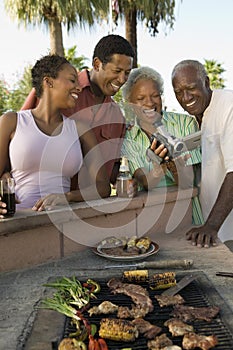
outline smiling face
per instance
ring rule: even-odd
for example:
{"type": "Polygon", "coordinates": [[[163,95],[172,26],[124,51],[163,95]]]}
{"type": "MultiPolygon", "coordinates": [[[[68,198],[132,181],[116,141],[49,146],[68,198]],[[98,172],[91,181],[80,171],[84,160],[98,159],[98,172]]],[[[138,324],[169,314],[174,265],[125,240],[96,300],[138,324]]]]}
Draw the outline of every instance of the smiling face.
{"type": "Polygon", "coordinates": [[[137,106],[139,106],[142,108],[135,108],[135,110],[139,119],[140,123],[144,122],[148,123],[153,124],[161,118],[162,104],[161,95],[158,88],[156,84],[153,80],[147,78],[145,79],[141,79],[137,80],[135,84],[133,84],[129,97],[128,102],[132,103],[137,106]]]}
{"type": "Polygon", "coordinates": [[[115,54],[111,56],[111,61],[105,64],[101,62],[99,58],[95,57],[93,64],[93,74],[91,75],[91,79],[99,88],[105,96],[112,96],[116,94],[124,83],[127,81],[130,72],[132,68],[133,58],[125,55],[119,54],[115,54]]]}
{"type": "Polygon", "coordinates": [[[197,71],[195,67],[185,66],[178,69],[173,76],[172,81],[173,88],[177,99],[180,104],[184,110],[200,119],[202,118],[204,112],[208,106],[210,102],[212,92],[209,85],[209,80],[207,76],[205,78],[201,78],[197,71]]]}
{"type": "Polygon", "coordinates": [[[53,80],[52,85],[55,89],[56,93],[56,100],[59,101],[60,108],[73,108],[78,98],[78,96],[81,90],[81,88],[78,82],[78,78],[77,71],[72,65],[68,64],[64,64],[58,74],[57,78],[53,80]]]}

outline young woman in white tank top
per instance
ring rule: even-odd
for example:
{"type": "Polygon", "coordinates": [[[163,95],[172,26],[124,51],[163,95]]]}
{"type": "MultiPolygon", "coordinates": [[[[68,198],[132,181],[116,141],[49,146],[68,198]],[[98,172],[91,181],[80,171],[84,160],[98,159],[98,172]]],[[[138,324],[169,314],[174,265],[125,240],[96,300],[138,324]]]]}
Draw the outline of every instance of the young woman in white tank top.
{"type": "MultiPolygon", "coordinates": [[[[76,69],[64,58],[57,55],[48,55],[37,61],[32,70],[32,83],[40,100],[38,105],[34,110],[21,111],[17,113],[9,112],[0,117],[0,177],[5,173],[10,160],[11,168],[11,175],[16,181],[16,194],[18,201],[17,208],[31,208],[35,211],[39,211],[69,202],[76,202],[93,199],[100,197],[106,197],[110,195],[110,185],[94,134],[86,125],[71,118],[64,117],[61,113],[61,109],[73,108],[77,100],[80,89],[78,82],[76,69]],[[71,183],[77,182],[78,172],[82,171],[83,161],[88,169],[91,183],[88,187],[79,183],[79,189],[73,189],[71,183]]],[[[4,205],[0,200],[0,217],[5,211],[4,205]]]]}

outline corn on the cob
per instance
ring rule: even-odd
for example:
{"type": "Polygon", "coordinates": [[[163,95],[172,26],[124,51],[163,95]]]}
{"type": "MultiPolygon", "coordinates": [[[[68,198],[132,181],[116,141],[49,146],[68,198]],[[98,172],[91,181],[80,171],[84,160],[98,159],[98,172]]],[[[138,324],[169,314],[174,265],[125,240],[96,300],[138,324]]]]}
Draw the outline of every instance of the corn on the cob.
{"type": "Polygon", "coordinates": [[[149,281],[149,275],[148,270],[133,270],[129,271],[124,271],[122,276],[122,280],[123,282],[140,283],[145,283],[149,281]]]}
{"type": "Polygon", "coordinates": [[[165,289],[169,288],[176,285],[176,276],[174,272],[167,272],[163,273],[158,273],[153,275],[149,280],[149,285],[150,289],[154,290],[165,289]]]}
{"type": "Polygon", "coordinates": [[[127,242],[127,249],[131,248],[136,246],[137,238],[137,236],[133,236],[129,238],[127,242]]]}
{"type": "Polygon", "coordinates": [[[110,318],[103,318],[100,323],[99,336],[103,338],[112,340],[117,341],[124,341],[126,342],[135,341],[139,334],[136,326],[131,322],[127,320],[110,318]]]}
{"type": "Polygon", "coordinates": [[[139,248],[140,252],[143,253],[147,252],[150,246],[151,242],[151,240],[147,237],[143,237],[139,239],[136,244],[136,247],[139,248]]]}

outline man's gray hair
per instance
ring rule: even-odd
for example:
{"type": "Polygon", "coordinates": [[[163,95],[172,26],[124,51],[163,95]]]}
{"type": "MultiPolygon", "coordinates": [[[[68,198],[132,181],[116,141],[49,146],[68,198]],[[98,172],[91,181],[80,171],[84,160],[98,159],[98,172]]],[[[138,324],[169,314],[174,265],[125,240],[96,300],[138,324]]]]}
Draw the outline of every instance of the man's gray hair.
{"type": "Polygon", "coordinates": [[[175,75],[179,70],[179,69],[187,67],[191,67],[195,69],[199,77],[202,81],[207,77],[207,73],[203,64],[196,60],[195,60],[188,59],[180,61],[178,64],[176,64],[172,71],[172,79],[173,79],[175,75]]]}
{"type": "Polygon", "coordinates": [[[133,85],[138,81],[142,79],[148,80],[152,80],[156,85],[159,92],[162,96],[164,89],[164,82],[161,75],[155,70],[149,67],[143,66],[145,67],[141,67],[132,69],[127,80],[127,81],[122,88],[122,92],[123,98],[127,101],[128,101],[133,85]]]}

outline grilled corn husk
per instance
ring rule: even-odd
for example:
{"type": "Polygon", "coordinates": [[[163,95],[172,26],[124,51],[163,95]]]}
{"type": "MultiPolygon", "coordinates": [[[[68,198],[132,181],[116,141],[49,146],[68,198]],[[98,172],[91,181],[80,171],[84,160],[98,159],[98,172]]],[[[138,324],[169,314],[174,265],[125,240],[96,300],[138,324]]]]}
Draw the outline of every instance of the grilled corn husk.
{"type": "Polygon", "coordinates": [[[124,271],[122,275],[122,280],[123,282],[138,283],[147,283],[149,280],[149,275],[148,270],[132,270],[128,271],[124,271]]]}
{"type": "Polygon", "coordinates": [[[103,338],[112,340],[117,341],[133,342],[137,338],[139,333],[138,332],[137,327],[131,322],[127,320],[110,318],[103,318],[100,323],[99,336],[103,338]]]}
{"type": "Polygon", "coordinates": [[[158,273],[153,275],[149,280],[149,285],[150,289],[154,290],[165,289],[169,288],[176,285],[176,274],[173,272],[167,272],[163,273],[158,273]]]}

